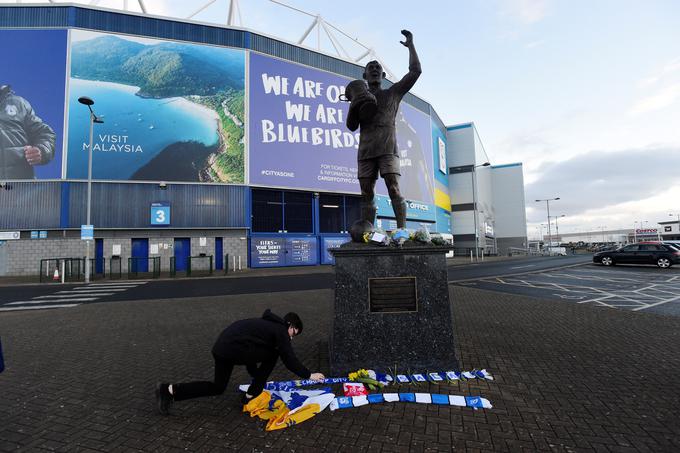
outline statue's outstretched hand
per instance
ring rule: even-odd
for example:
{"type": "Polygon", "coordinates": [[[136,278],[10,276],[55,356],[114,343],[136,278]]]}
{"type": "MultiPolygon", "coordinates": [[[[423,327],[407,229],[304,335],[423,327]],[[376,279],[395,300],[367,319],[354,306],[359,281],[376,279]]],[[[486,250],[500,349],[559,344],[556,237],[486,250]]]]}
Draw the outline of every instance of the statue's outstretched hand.
{"type": "Polygon", "coordinates": [[[413,42],[413,36],[411,32],[407,30],[401,30],[401,33],[405,36],[405,40],[404,41],[400,41],[401,44],[407,47],[411,46],[413,42]]]}

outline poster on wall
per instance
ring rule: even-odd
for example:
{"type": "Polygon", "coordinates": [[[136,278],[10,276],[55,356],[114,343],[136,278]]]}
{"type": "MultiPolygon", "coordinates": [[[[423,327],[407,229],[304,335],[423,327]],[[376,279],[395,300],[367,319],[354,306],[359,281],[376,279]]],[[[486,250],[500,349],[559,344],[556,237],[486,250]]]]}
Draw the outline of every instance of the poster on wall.
{"type": "Polygon", "coordinates": [[[95,125],[93,145],[93,178],[108,180],[154,180],[195,182],[244,183],[244,142],[245,52],[241,50],[79,30],[71,32],[71,65],[70,69],[67,174],[67,178],[86,179],[89,144],[89,110],[78,102],[78,97],[87,96],[94,100],[94,111],[105,123],[95,125]]]}
{"type": "Polygon", "coordinates": [[[270,237],[262,238],[252,237],[251,242],[250,249],[251,267],[257,267],[284,266],[286,250],[285,245],[285,239],[270,237]]]}
{"type": "MultiPolygon", "coordinates": [[[[250,57],[249,70],[249,183],[255,185],[359,194],[360,190],[357,178],[357,153],[360,131],[350,132],[345,124],[349,104],[338,99],[351,79],[303,66],[264,56],[253,52],[250,57]]],[[[402,177],[401,186],[403,196],[409,199],[433,203],[433,178],[429,116],[402,102],[396,120],[398,145],[402,177]]],[[[387,189],[380,179],[376,187],[377,193],[387,195],[387,189]]]]}
{"type": "Polygon", "coordinates": [[[0,180],[33,179],[57,179],[62,177],[62,160],[67,37],[67,30],[0,30],[0,42],[9,44],[2,46],[2,69],[0,73],[0,180]]]}

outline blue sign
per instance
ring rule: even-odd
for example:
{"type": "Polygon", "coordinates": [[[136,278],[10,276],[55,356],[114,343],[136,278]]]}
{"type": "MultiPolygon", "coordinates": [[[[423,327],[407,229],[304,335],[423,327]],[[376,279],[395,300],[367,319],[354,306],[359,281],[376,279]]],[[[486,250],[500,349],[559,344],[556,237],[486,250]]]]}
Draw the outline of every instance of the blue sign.
{"type": "Polygon", "coordinates": [[[47,238],[47,231],[43,230],[41,231],[39,231],[39,237],[40,239],[44,239],[47,238]]]}
{"type": "Polygon", "coordinates": [[[37,231],[31,231],[30,234],[30,238],[33,239],[37,239],[39,236],[39,232],[37,231]]]}
{"type": "Polygon", "coordinates": [[[321,264],[334,264],[334,258],[329,251],[329,249],[336,248],[340,247],[343,244],[350,241],[349,237],[343,236],[345,237],[321,237],[322,245],[321,264]]]}
{"type": "Polygon", "coordinates": [[[286,252],[285,247],[285,239],[278,237],[265,237],[259,238],[253,237],[251,240],[250,250],[251,262],[251,267],[268,267],[285,266],[285,256],[286,252]]]}
{"type": "MultiPolygon", "coordinates": [[[[406,200],[407,213],[406,211],[407,219],[432,221],[433,222],[436,220],[435,205],[425,203],[411,200],[406,200]]],[[[375,200],[377,208],[377,215],[384,217],[394,217],[394,212],[392,207],[390,198],[388,196],[376,195],[375,200]]]]}
{"type": "Polygon", "coordinates": [[[94,238],[94,234],[93,236],[94,230],[93,225],[81,225],[81,240],[93,240],[94,238]]]}
{"type": "Polygon", "coordinates": [[[295,238],[286,238],[286,265],[292,266],[305,265],[317,265],[317,241],[316,237],[297,237],[295,238]]]}
{"type": "Polygon", "coordinates": [[[166,203],[152,203],[150,211],[150,224],[153,226],[166,226],[170,225],[170,205],[166,203]]]}

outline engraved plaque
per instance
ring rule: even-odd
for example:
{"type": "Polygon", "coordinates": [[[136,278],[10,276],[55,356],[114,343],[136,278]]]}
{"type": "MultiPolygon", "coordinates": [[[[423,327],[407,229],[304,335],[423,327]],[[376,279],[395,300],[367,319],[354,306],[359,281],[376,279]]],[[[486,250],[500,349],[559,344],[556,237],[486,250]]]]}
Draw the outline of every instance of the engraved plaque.
{"type": "Polygon", "coordinates": [[[387,278],[368,278],[369,294],[369,312],[373,313],[396,312],[413,312],[417,311],[416,277],[391,277],[387,278]]]}

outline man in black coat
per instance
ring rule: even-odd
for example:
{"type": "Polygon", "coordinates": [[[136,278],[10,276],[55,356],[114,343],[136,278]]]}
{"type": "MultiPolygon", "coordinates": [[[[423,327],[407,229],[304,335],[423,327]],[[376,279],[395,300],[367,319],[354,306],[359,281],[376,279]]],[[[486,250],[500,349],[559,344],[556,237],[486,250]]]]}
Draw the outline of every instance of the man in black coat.
{"type": "Polygon", "coordinates": [[[8,85],[0,85],[0,179],[35,179],[34,166],[47,164],[54,158],[56,136],[52,128],[41,120],[34,112],[27,100],[15,94],[8,85]]]}
{"type": "Polygon", "coordinates": [[[320,373],[311,373],[296,357],[291,345],[292,338],[300,334],[303,328],[302,322],[298,315],[291,312],[281,318],[267,309],[261,318],[254,318],[237,321],[224,329],[216,341],[212,349],[215,365],[215,374],[214,381],[201,381],[175,384],[163,383],[156,388],[157,405],[160,413],[166,415],[173,401],[179,401],[198,397],[224,394],[234,365],[244,365],[253,379],[250,386],[243,399],[244,404],[261,393],[279,357],[288,369],[303,379],[324,380],[324,375],[320,373]]]}

